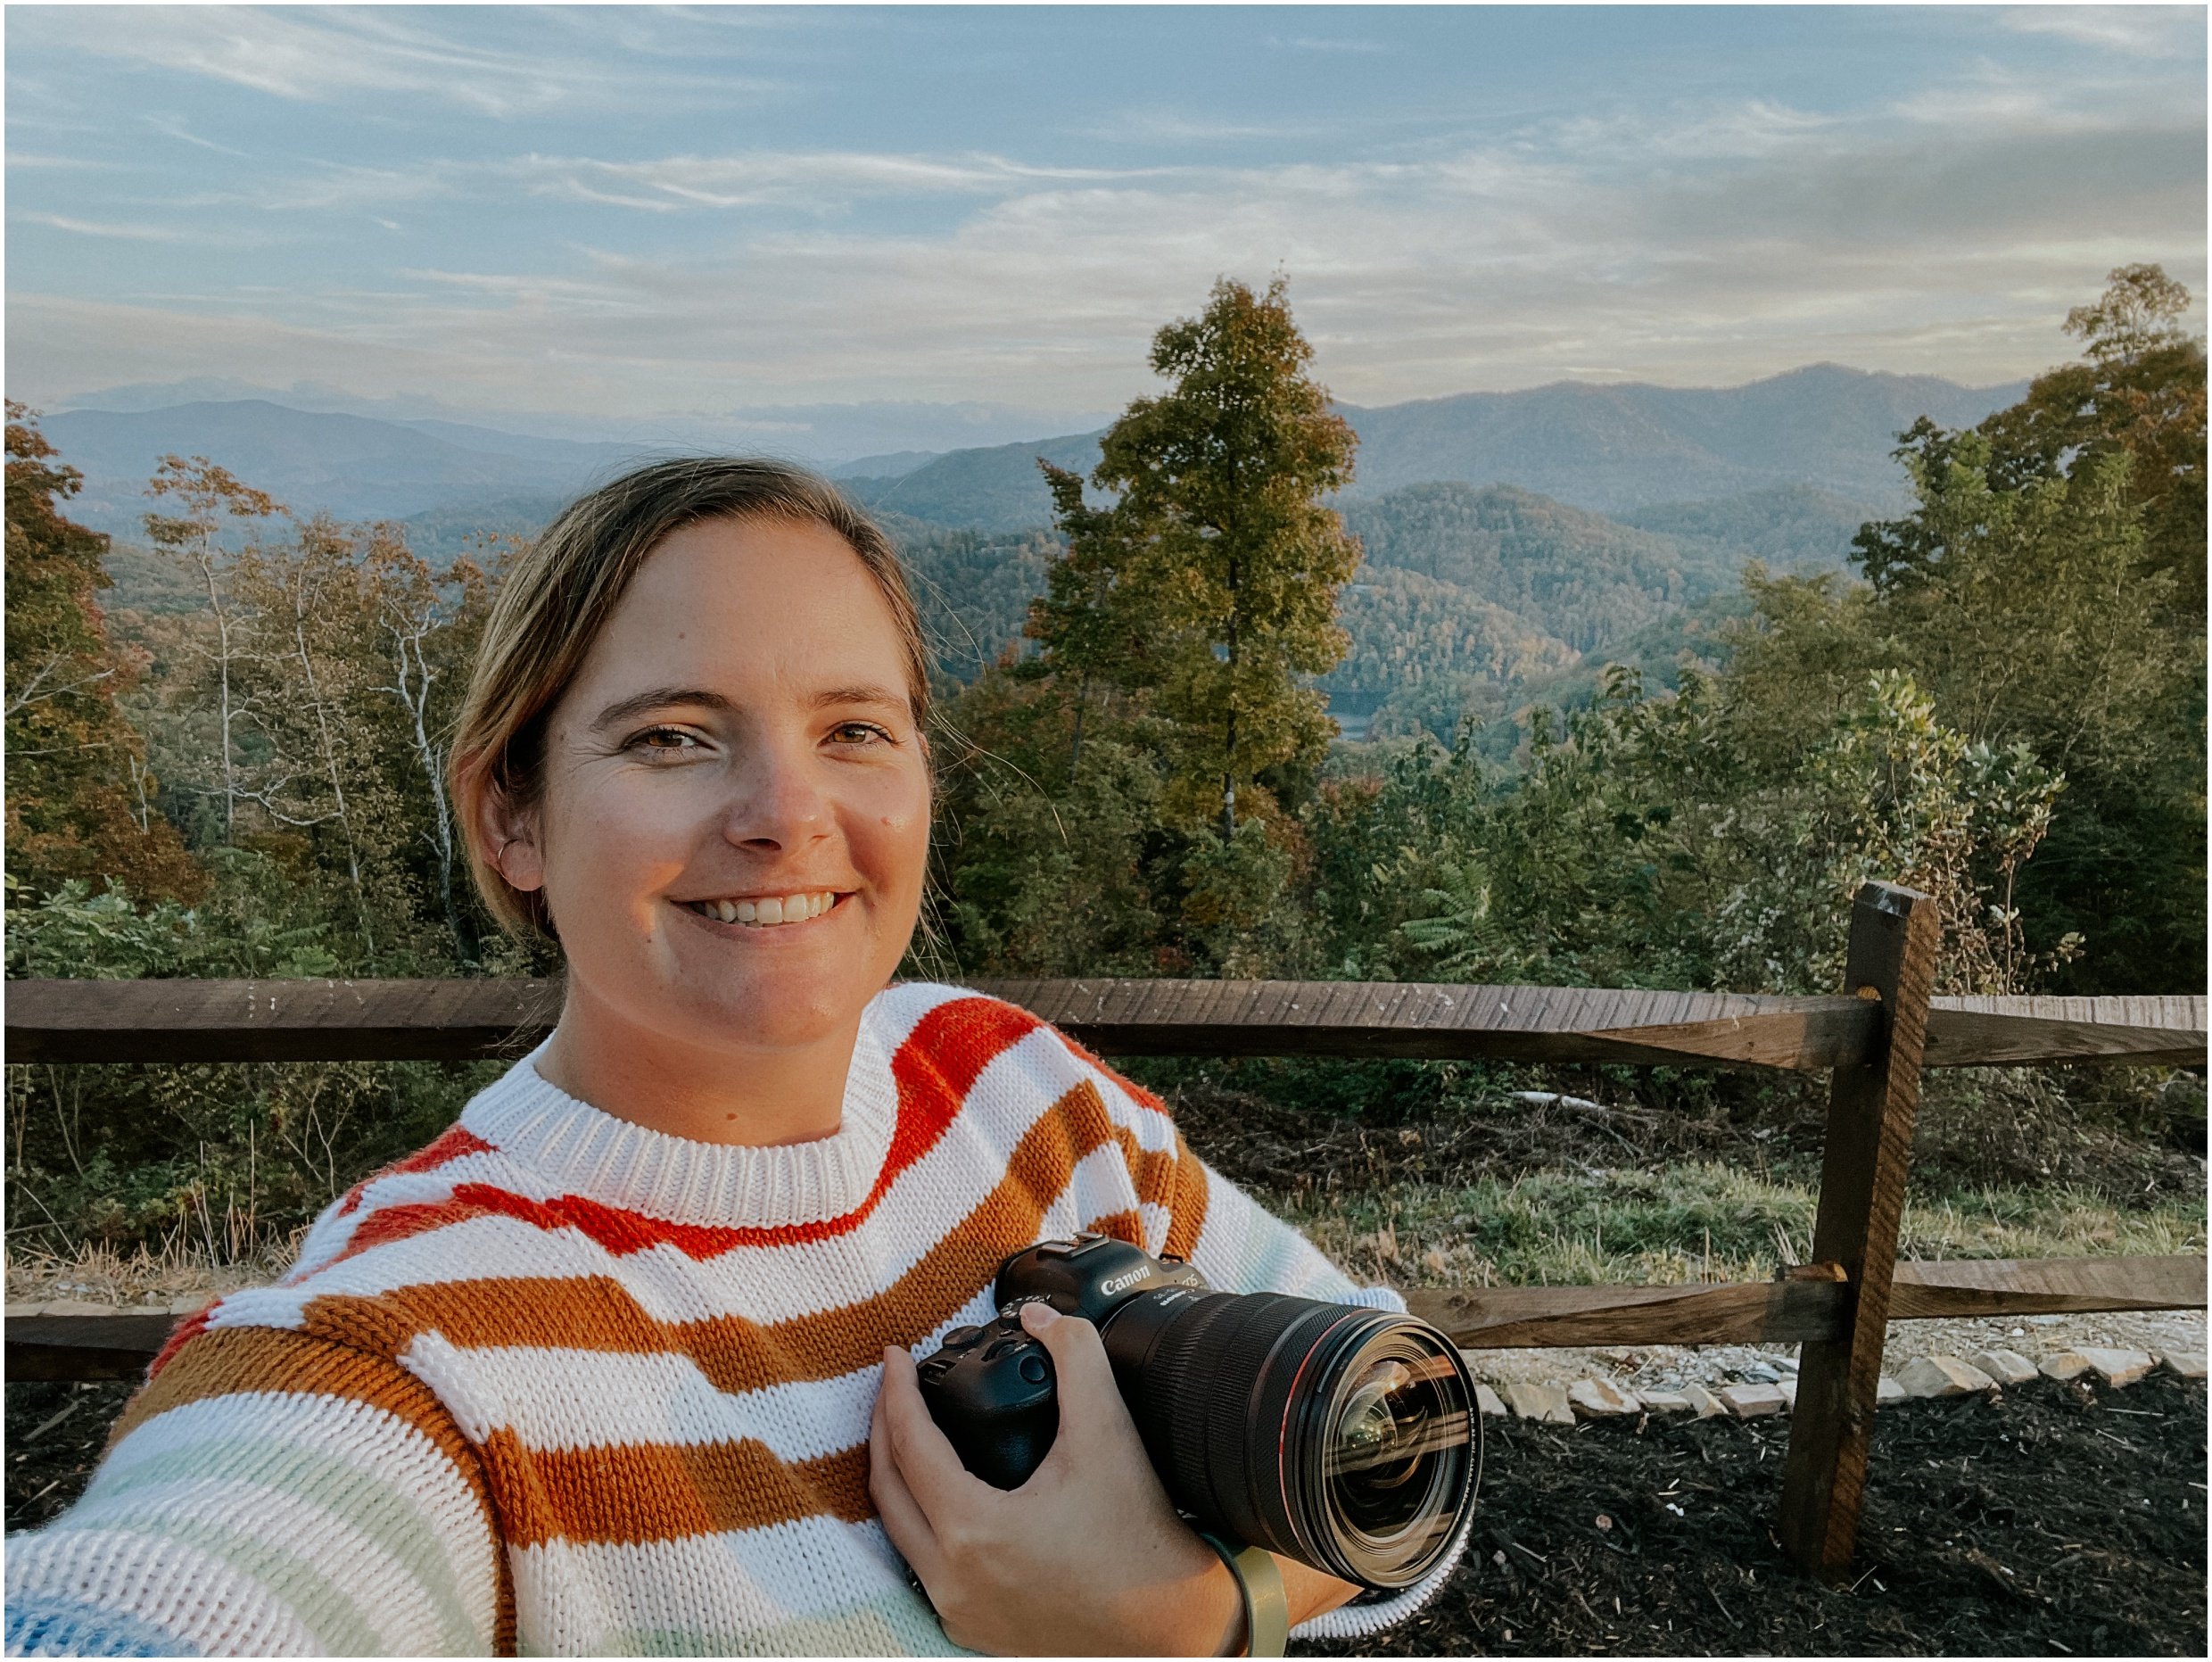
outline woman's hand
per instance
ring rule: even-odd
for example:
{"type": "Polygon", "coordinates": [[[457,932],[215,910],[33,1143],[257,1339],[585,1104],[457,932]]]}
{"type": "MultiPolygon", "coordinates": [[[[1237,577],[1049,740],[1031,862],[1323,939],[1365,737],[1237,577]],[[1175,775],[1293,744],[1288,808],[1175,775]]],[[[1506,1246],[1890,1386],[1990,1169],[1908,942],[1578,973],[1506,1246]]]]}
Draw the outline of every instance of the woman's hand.
{"type": "Polygon", "coordinates": [[[1057,1377],[1060,1427],[1050,1453],[1021,1489],[1003,1492],[970,1474],[926,1409],[908,1352],[889,1346],[871,1433],[871,1491],[890,1539],[921,1579],[948,1637],[965,1648],[1002,1654],[1117,1655],[1216,1655],[1242,1650],[1242,1598],[1226,1567],[1178,1516],[1160,1482],[1116,1385],[1102,1344],[1093,1324],[1033,1303],[1023,1306],[1022,1323],[1051,1352],[1057,1377]]]}

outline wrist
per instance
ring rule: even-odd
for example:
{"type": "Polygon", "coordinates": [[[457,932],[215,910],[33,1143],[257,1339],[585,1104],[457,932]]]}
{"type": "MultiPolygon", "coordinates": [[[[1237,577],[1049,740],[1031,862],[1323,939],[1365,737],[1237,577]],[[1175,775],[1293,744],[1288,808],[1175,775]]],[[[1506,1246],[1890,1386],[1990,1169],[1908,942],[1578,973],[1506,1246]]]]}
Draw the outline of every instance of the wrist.
{"type": "Polygon", "coordinates": [[[1217,1657],[1238,1657],[1243,1655],[1247,1647],[1245,1597],[1241,1584],[1227,1565],[1209,1547],[1211,1568],[1206,1579],[1209,1595],[1203,1608],[1209,1612],[1208,1621],[1198,1631],[1212,1636],[1211,1649],[1203,1653],[1217,1657]]]}

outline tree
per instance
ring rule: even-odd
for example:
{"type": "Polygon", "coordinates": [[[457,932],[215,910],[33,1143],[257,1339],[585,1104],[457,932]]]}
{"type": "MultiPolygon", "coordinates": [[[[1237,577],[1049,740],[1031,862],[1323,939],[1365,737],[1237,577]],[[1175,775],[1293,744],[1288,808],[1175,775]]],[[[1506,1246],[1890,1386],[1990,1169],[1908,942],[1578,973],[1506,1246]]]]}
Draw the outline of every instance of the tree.
{"type": "Polygon", "coordinates": [[[1950,723],[1977,742],[2027,745],[2040,765],[2065,773],[2068,788],[2035,864],[2021,873],[2018,898],[2029,936],[2047,953],[2071,934],[2087,945],[2063,980],[2068,991],[2142,991],[2190,987],[2205,952],[2205,349],[2178,326],[2189,295],[2153,265],[2119,269],[2101,301],[2069,313],[2067,328],[2085,342],[2086,358],[2039,376],[2021,402],[1963,432],[1917,422],[1899,449],[1919,500],[1910,516],[1863,527],[1855,543],[1871,592],[1829,605],[1782,598],[1789,585],[1774,585],[1760,601],[1762,619],[1736,659],[1737,673],[1766,681],[1776,710],[1829,697],[1841,682],[1877,668],[1910,669],[1950,723]]]}
{"type": "Polygon", "coordinates": [[[8,870],[21,881],[45,883],[69,879],[121,881],[141,893],[189,899],[202,892],[206,882],[172,825],[152,808],[148,798],[159,787],[146,768],[144,741],[121,714],[116,699],[137,678],[142,666],[111,641],[96,594],[111,582],[101,566],[109,539],[64,517],[58,504],[81,488],[81,474],[63,465],[24,405],[8,401],[5,437],[6,748],[8,870]]]}
{"type": "Polygon", "coordinates": [[[1168,393],[1135,401],[1105,436],[1091,483],[1114,499],[1103,509],[1086,505],[1077,476],[1044,463],[1068,548],[1031,619],[1047,672],[1074,681],[1078,713],[1093,681],[1144,693],[1174,729],[1171,806],[1198,815],[1217,806],[1225,844],[1235,842],[1239,794],[1269,769],[1320,758],[1333,736],[1323,698],[1299,680],[1325,673],[1343,657],[1349,641],[1335,620],[1336,592],[1358,566],[1359,547],[1322,498],[1350,483],[1356,437],[1306,371],[1312,354],[1292,318],[1280,277],[1261,294],[1226,277],[1216,285],[1203,315],[1170,323],[1155,336],[1150,364],[1175,384],[1168,393]]]}
{"type": "MultiPolygon", "coordinates": [[[[385,525],[373,529],[363,574],[376,607],[380,642],[390,679],[372,689],[395,699],[403,718],[406,752],[430,808],[416,840],[429,849],[435,862],[435,890],[458,958],[477,958],[479,936],[457,899],[457,831],[444,782],[449,746],[444,742],[490,610],[490,581],[483,566],[464,555],[442,576],[409,547],[400,527],[385,525]]],[[[515,545],[510,538],[499,551],[511,552],[515,545]]]]}
{"type": "MultiPolygon", "coordinates": [[[[2143,539],[2140,565],[2146,576],[2170,575],[2169,616],[2201,625],[2205,608],[2207,370],[2205,343],[2182,327],[2191,293],[2153,263],[2117,268],[2098,302],[2069,310],[2064,328],[2084,343],[2085,359],[2057,368],[2035,379],[2022,401],[1987,417],[1975,431],[1986,443],[1992,488],[2007,492],[2038,480],[2076,477],[2121,453],[2129,458],[2124,500],[2140,511],[2143,539]]],[[[1895,562],[1911,562],[1927,551],[1910,520],[1867,526],[1859,540],[1869,577],[1880,587],[1895,562]]],[[[1923,418],[1904,437],[1905,451],[1931,468],[1943,465],[1960,439],[1923,418]]]]}
{"type": "Polygon", "coordinates": [[[244,651],[251,622],[236,607],[227,581],[231,558],[219,539],[225,520],[262,519],[284,511],[271,496],[248,486],[202,456],[187,460],[170,454],[161,458],[147,493],[158,498],[176,498],[185,511],[180,515],[147,514],[144,521],[151,542],[194,575],[207,597],[215,637],[209,665],[219,691],[217,710],[224,840],[235,839],[238,789],[235,731],[239,709],[232,688],[235,668],[244,651]]]}
{"type": "Polygon", "coordinates": [[[233,799],[249,801],[277,824],[296,831],[334,826],[364,947],[373,956],[378,930],[369,893],[373,886],[381,904],[393,897],[386,871],[371,880],[371,868],[390,866],[397,795],[378,774],[376,748],[360,721],[375,664],[376,616],[352,534],[327,515],[318,514],[287,543],[253,546],[239,558],[230,574],[235,598],[257,618],[256,647],[235,676],[225,676],[224,696],[236,694],[270,753],[257,767],[227,775],[233,799]]]}

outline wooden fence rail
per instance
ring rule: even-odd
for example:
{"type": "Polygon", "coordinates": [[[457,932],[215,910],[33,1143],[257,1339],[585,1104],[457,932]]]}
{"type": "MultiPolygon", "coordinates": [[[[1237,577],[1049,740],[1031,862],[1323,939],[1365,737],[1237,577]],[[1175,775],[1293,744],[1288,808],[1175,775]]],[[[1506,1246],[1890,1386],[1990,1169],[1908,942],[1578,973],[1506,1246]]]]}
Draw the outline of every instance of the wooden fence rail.
{"type": "MultiPolygon", "coordinates": [[[[1832,1577],[1846,1572],[1855,1539],[1885,1327],[1897,1319],[2206,1306],[2204,1256],[1899,1263],[1894,1257],[1919,1076],[1924,1066],[2109,1063],[2203,1067],[2208,1060],[2206,998],[1930,997],[1937,937],[1932,902],[1891,884],[1867,884],[1854,905],[1845,996],[1780,997],[1635,990],[1356,983],[1016,980],[976,982],[977,989],[1022,1005],[1102,1054],[1316,1055],[1831,1070],[1830,1108],[1812,1261],[1765,1284],[1407,1290],[1408,1306],[1471,1349],[1617,1344],[1797,1343],[1804,1345],[1779,1517],[1782,1540],[1805,1567],[1832,1577]]],[[[22,981],[6,983],[6,1060],[18,1063],[191,1063],[446,1060],[516,1057],[548,1034],[560,1010],[557,982],[491,980],[22,981]]],[[[19,1318],[6,1327],[9,1378],[130,1377],[158,1348],[173,1319],[161,1313],[19,1318]]]]}
{"type": "MultiPolygon", "coordinates": [[[[1102,1054],[1319,1055],[1824,1069],[1864,1057],[1881,1039],[1883,1012],[1874,999],[1457,985],[1237,981],[981,980],[976,989],[1024,1006],[1102,1054]]],[[[559,983],[544,980],[23,980],[6,983],[5,1050],[10,1062],[103,1063],[459,1060],[520,1055],[549,1033],[559,1010],[559,983]]],[[[1930,1001],[1923,1062],[1931,1066],[2092,1063],[2201,1066],[2206,1057],[2207,999],[2169,997],[1952,997],[1930,1001]]]]}

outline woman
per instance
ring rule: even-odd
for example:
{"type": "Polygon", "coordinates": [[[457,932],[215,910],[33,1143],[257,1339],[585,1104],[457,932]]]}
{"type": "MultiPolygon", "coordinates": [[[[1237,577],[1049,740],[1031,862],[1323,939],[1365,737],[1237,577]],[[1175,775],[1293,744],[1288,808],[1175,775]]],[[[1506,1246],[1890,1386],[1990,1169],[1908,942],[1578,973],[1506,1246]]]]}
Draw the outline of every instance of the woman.
{"type": "MultiPolygon", "coordinates": [[[[232,1294],[183,1325],[127,1414],[83,1501],[46,1531],[9,1543],[10,1650],[167,1653],[499,1651],[1233,1653],[1243,1646],[1244,1598],[1226,1563],[1178,1518],[1149,1466],[1089,1323],[1028,1313],[1060,1375],[1063,1427],[1043,1468],[1009,1493],[968,1476],[921,1403],[913,1364],[951,1327],[989,1319],[995,1267],[1020,1246],[1091,1228],[1189,1257],[1214,1285],[1403,1307],[1388,1290],[1361,1290],[1190,1153],[1159,1103],[1021,1010],[942,985],[890,985],[919,915],[929,831],[927,657],[914,606],[885,538],[824,482],[773,463],[685,459],[640,469],[574,503],[536,542],[499,594],[457,732],[450,782],[480,892],[510,931],[557,938],[567,972],[558,1026],[425,1150],[357,1187],[322,1216],[279,1286],[232,1294]]],[[[1311,1636],[1369,1633],[1412,1611],[1449,1570],[1403,1594],[1339,1610],[1358,1589],[1283,1561],[1292,1617],[1311,1636]]]]}

